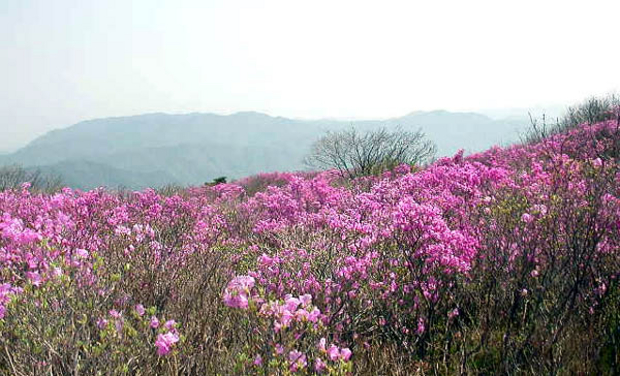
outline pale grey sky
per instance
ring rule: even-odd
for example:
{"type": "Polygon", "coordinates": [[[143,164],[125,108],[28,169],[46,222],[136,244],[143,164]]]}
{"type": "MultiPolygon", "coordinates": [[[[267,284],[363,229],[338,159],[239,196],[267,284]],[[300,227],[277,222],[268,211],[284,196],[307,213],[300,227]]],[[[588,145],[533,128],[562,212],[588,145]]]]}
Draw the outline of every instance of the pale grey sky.
{"type": "Polygon", "coordinates": [[[293,118],[340,117],[372,118],[398,116],[416,110],[468,110],[509,108],[570,103],[591,95],[611,92],[620,89],[618,21],[620,1],[557,1],[536,0],[377,1],[312,0],[248,1],[66,0],[0,0],[0,150],[14,149],[48,130],[92,118],[156,112],[207,112],[228,113],[250,109],[293,118]]]}

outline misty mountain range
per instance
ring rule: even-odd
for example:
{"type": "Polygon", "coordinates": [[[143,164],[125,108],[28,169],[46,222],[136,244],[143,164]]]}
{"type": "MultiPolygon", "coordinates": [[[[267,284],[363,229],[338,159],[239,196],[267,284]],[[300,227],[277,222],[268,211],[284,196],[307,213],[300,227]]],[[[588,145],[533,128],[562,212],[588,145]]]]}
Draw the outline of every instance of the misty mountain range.
{"type": "Polygon", "coordinates": [[[69,127],[48,132],[12,154],[0,155],[0,165],[19,164],[27,168],[60,175],[64,183],[74,188],[89,189],[100,186],[116,187],[121,186],[133,189],[163,186],[169,184],[192,185],[204,183],[220,176],[238,178],[262,172],[302,170],[306,168],[303,161],[314,141],[327,131],[334,131],[353,126],[361,130],[376,128],[382,126],[391,127],[400,126],[408,131],[420,129],[437,144],[439,156],[451,155],[462,147],[468,152],[480,151],[496,144],[505,144],[516,141],[528,124],[526,119],[515,118],[495,120],[481,114],[440,111],[414,112],[402,117],[383,120],[346,121],[338,120],[298,120],[252,112],[242,112],[226,116],[204,113],[174,115],[159,113],[84,121],[69,127]]]}

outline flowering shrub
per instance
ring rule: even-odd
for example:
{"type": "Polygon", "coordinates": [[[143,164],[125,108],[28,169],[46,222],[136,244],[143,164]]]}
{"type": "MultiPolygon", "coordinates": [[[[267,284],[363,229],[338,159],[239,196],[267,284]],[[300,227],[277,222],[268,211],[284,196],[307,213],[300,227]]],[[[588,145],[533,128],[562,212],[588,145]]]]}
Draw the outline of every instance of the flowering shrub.
{"type": "Polygon", "coordinates": [[[462,152],[421,169],[403,165],[390,172],[346,181],[332,171],[309,174],[268,173],[234,183],[192,188],[163,195],[151,190],[122,194],[98,190],[83,192],[66,189],[54,194],[34,194],[28,186],[0,193],[0,371],[9,374],[393,374],[514,373],[611,373],[619,368],[620,275],[620,125],[607,120],[554,135],[532,144],[493,149],[465,157],[462,152]]]}

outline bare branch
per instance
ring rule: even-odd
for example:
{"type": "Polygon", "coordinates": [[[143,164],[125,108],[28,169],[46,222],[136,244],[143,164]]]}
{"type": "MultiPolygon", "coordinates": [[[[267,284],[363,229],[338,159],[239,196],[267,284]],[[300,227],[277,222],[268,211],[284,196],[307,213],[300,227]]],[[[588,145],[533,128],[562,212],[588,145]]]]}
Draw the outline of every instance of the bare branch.
{"type": "Polygon", "coordinates": [[[306,159],[306,163],[315,168],[328,169],[337,169],[344,176],[352,178],[379,173],[393,168],[401,164],[407,164],[412,165],[425,163],[434,157],[436,150],[434,143],[425,139],[425,135],[419,130],[412,132],[403,130],[400,126],[393,130],[381,128],[363,133],[359,133],[356,129],[352,128],[338,132],[328,132],[313,144],[310,155],[306,159]]]}

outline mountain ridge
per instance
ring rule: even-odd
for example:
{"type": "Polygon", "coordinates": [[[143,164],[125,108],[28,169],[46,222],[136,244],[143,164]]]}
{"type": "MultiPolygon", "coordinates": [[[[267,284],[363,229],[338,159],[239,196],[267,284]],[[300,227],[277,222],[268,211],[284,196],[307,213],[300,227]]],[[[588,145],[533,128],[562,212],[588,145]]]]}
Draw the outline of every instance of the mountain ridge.
{"type": "Polygon", "coordinates": [[[452,112],[444,110],[415,111],[400,117],[377,120],[294,119],[252,111],[243,111],[227,115],[195,112],[180,114],[171,114],[160,112],[85,120],[64,128],[53,130],[37,138],[15,152],[0,156],[0,164],[19,164],[26,167],[52,171],[71,178],[69,183],[87,189],[104,185],[109,186],[122,185],[137,189],[163,182],[185,185],[203,183],[219,176],[235,178],[262,172],[304,169],[303,158],[309,151],[311,144],[327,131],[336,131],[353,126],[363,131],[383,126],[390,128],[399,126],[407,130],[421,130],[438,145],[438,156],[450,155],[464,146],[468,152],[475,152],[496,144],[516,141],[520,130],[525,129],[525,123],[517,120],[494,120],[487,116],[473,112],[452,112]],[[89,168],[85,182],[79,182],[79,173],[85,171],[85,165],[89,168]],[[136,179],[127,178],[130,173],[135,173],[136,179]],[[103,177],[98,182],[97,173],[103,177]],[[151,174],[160,175],[160,180],[151,174]]]}

